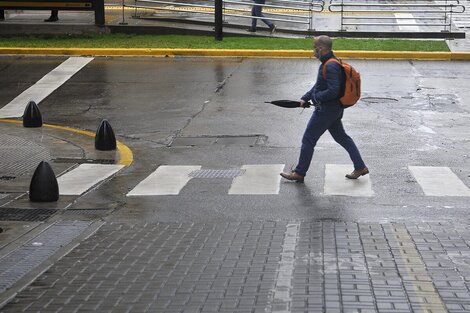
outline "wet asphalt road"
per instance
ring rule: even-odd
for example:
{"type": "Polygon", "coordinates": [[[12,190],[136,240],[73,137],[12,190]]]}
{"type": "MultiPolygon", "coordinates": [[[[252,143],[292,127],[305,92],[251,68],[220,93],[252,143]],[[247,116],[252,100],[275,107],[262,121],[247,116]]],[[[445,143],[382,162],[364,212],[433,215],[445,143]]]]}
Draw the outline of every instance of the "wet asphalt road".
{"type": "MultiPolygon", "coordinates": [[[[326,133],[318,143],[310,171],[304,184],[281,182],[279,195],[227,195],[232,179],[194,179],[176,196],[125,197],[129,191],[161,165],[199,165],[208,169],[240,168],[243,164],[286,164],[286,169],[297,162],[302,133],[312,110],[284,109],[265,104],[266,99],[297,99],[310,88],[316,76],[318,61],[302,59],[239,59],[181,58],[96,58],[40,104],[44,120],[49,123],[94,131],[102,118],[108,119],[118,138],[132,149],[135,162],[107,182],[76,200],[72,208],[91,208],[113,207],[117,209],[110,219],[118,221],[207,222],[269,220],[307,220],[318,219],[369,222],[400,221],[432,221],[466,219],[469,206],[468,197],[442,197],[426,196],[408,170],[408,166],[448,166],[466,186],[470,186],[469,98],[470,66],[467,62],[414,61],[379,61],[349,60],[362,73],[363,99],[357,106],[346,111],[343,122],[347,131],[356,142],[371,172],[373,198],[324,195],[325,164],[349,164],[348,155],[326,133]],[[197,140],[201,137],[230,137],[233,143],[207,145],[197,140]],[[246,138],[259,138],[253,146],[246,138]],[[193,146],[180,145],[182,139],[193,146]]],[[[0,58],[0,108],[61,63],[65,58],[43,58],[0,58]]]]}

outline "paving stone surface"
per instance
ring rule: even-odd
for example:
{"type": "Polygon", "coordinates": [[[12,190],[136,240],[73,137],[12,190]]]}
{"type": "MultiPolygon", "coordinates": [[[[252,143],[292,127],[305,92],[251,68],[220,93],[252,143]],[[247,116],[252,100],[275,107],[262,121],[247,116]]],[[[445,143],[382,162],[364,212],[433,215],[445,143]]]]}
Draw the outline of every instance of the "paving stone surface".
{"type": "Polygon", "coordinates": [[[470,312],[470,224],[437,223],[373,224],[312,221],[308,222],[251,222],[208,224],[139,224],[107,223],[96,233],[55,264],[1,310],[3,312],[255,312],[382,312],[386,313],[419,312],[470,312]]]}

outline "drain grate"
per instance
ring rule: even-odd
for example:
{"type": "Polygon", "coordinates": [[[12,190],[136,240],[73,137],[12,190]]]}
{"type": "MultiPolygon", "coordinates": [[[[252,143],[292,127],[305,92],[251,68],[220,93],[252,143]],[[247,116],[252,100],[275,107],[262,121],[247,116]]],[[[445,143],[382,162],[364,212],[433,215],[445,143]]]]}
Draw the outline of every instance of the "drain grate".
{"type": "Polygon", "coordinates": [[[58,211],[54,209],[28,209],[6,208],[0,208],[0,220],[3,221],[44,221],[50,217],[58,211]]]}
{"type": "Polygon", "coordinates": [[[45,261],[62,247],[66,246],[81,234],[92,223],[83,221],[74,221],[72,222],[64,221],[56,223],[28,242],[14,251],[0,259],[0,293],[4,292],[25,275],[45,261]]]}
{"type": "Polygon", "coordinates": [[[73,158],[56,158],[52,160],[57,163],[65,163],[84,164],[115,164],[115,160],[113,159],[93,159],[73,158]]]}
{"type": "Polygon", "coordinates": [[[245,170],[239,169],[205,169],[201,170],[197,170],[190,173],[189,175],[194,178],[234,178],[240,176],[244,174],[245,170]]]}

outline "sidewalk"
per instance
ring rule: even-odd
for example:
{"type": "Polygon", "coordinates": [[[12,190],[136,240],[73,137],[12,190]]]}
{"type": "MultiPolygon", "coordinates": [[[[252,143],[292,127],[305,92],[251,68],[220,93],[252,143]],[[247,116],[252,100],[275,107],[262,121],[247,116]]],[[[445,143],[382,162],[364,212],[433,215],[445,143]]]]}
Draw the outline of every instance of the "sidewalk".
{"type": "Polygon", "coordinates": [[[395,312],[470,312],[470,268],[468,264],[470,232],[469,224],[459,223],[401,223],[385,224],[347,223],[327,221],[301,222],[251,222],[212,224],[135,224],[120,221],[106,223],[96,233],[59,261],[3,308],[2,312],[237,312],[395,312]]]}

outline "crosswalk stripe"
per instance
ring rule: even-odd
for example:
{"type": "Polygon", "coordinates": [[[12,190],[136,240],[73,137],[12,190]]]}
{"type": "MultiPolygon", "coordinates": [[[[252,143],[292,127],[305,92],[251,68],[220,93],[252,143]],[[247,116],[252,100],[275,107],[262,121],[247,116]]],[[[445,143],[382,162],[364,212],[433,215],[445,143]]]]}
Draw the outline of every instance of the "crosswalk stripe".
{"type": "Polygon", "coordinates": [[[437,167],[415,166],[409,166],[408,168],[419,184],[426,196],[470,196],[470,191],[468,187],[454,174],[450,168],[446,167],[437,167]]]}
{"type": "Polygon", "coordinates": [[[59,191],[60,195],[80,195],[82,194],[103,180],[118,172],[125,165],[101,164],[81,164],[81,165],[69,172],[61,176],[57,179],[59,187],[59,191]]]}
{"type": "Polygon", "coordinates": [[[92,57],[71,57],[47,74],[32,86],[19,95],[9,103],[0,109],[0,118],[5,118],[22,117],[25,109],[30,100],[34,101],[38,104],[45,98],[58,88],[79,71],[93,59],[92,57]]]}
{"type": "Polygon", "coordinates": [[[263,164],[259,165],[243,165],[241,169],[246,171],[243,174],[233,179],[231,186],[228,193],[232,195],[249,195],[272,194],[279,194],[281,176],[279,174],[284,168],[286,164],[263,164]]]}
{"type": "Polygon", "coordinates": [[[139,196],[162,195],[178,195],[181,190],[192,178],[189,173],[201,169],[201,166],[160,166],[144,180],[139,183],[136,187],[127,194],[127,196],[139,196]]]}
{"type": "Polygon", "coordinates": [[[324,195],[337,195],[357,197],[370,197],[374,195],[369,175],[363,176],[355,180],[347,179],[344,174],[351,172],[353,166],[342,164],[325,164],[325,172],[324,195]]]}

